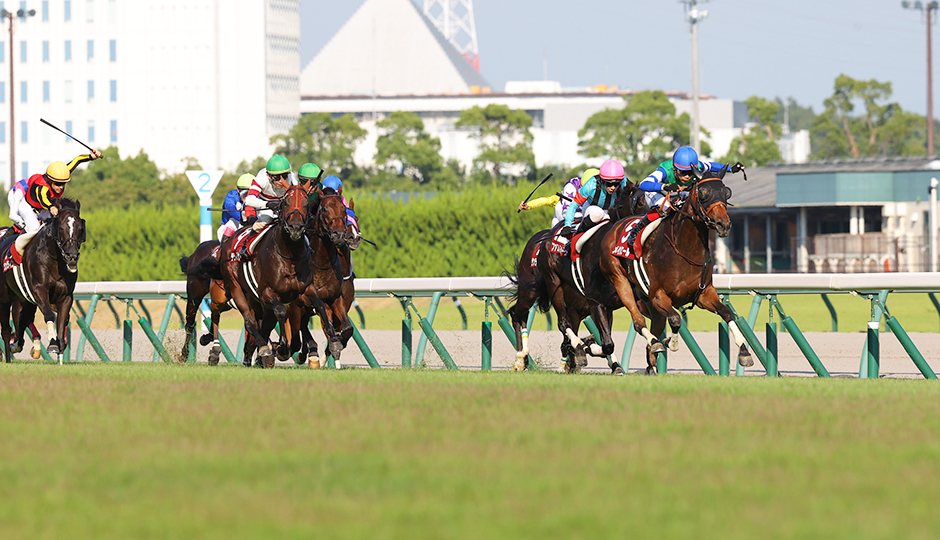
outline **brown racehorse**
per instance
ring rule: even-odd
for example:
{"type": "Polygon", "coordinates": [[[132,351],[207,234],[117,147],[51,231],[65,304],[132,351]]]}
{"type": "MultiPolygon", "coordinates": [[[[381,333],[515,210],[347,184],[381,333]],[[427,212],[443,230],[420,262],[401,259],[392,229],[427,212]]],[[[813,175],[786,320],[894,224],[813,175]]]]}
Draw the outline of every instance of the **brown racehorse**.
{"type": "Polygon", "coordinates": [[[80,216],[80,202],[67,198],[59,198],[52,203],[58,214],[48,219],[24,249],[21,265],[4,272],[4,277],[0,282],[0,333],[4,342],[4,353],[7,363],[12,359],[10,317],[12,309],[15,313],[15,304],[19,304],[21,311],[16,325],[17,343],[21,349],[26,325],[33,320],[37,307],[41,310],[46,323],[49,341],[48,353],[61,362],[64,349],[77,275],[81,244],[86,240],[85,222],[80,216]]]}
{"type": "MultiPolygon", "coordinates": [[[[246,349],[257,343],[259,357],[264,367],[273,367],[275,359],[266,339],[277,322],[280,326],[280,340],[276,350],[278,359],[283,361],[290,358],[290,347],[287,337],[287,304],[297,302],[304,306],[311,306],[323,317],[326,308],[317,296],[313,282],[314,275],[309,248],[305,235],[308,219],[306,190],[299,186],[291,186],[281,200],[278,211],[280,218],[258,240],[248,262],[231,260],[232,241],[222,243],[218,261],[207,257],[198,267],[213,279],[221,275],[225,289],[244,318],[246,333],[246,349]]],[[[333,335],[332,325],[325,324],[326,333],[333,335]]],[[[332,353],[338,358],[340,349],[332,353]]],[[[338,337],[330,341],[338,343],[338,337]]]]}
{"type": "MultiPolygon", "coordinates": [[[[333,328],[338,330],[339,344],[344,349],[353,332],[348,314],[355,292],[353,283],[350,250],[358,246],[360,238],[358,230],[347,219],[346,208],[341,196],[330,188],[323,190],[318,187],[320,194],[312,223],[307,230],[307,235],[312,251],[311,262],[315,270],[313,282],[318,296],[326,306],[325,312],[333,328]]],[[[320,361],[317,345],[308,328],[310,309],[300,304],[291,304],[288,309],[288,317],[293,334],[291,340],[293,353],[300,350],[311,368],[320,368],[325,362],[320,361]]],[[[334,359],[339,367],[338,358],[334,353],[334,359]]],[[[331,350],[337,345],[331,342],[331,350]]],[[[325,329],[327,321],[322,321],[325,329]]]]}
{"type": "MultiPolygon", "coordinates": [[[[528,342],[526,328],[529,309],[536,304],[543,313],[552,306],[558,320],[558,327],[562,334],[561,354],[566,359],[565,372],[577,371],[588,363],[585,355],[608,356],[613,353],[614,345],[610,335],[611,312],[622,305],[613,290],[597,273],[599,242],[604,233],[616,219],[630,213],[633,187],[631,183],[628,188],[618,192],[616,204],[610,211],[611,220],[600,225],[582,247],[578,273],[584,284],[583,292],[577,284],[571,260],[551,252],[552,230],[537,232],[528,242],[516,267],[516,274],[508,277],[517,287],[511,298],[514,302],[508,309],[516,334],[516,360],[513,371],[527,368],[528,342]],[[581,323],[590,314],[601,334],[602,344],[596,344],[593,337],[582,340],[576,336],[581,323]]],[[[623,373],[617,362],[610,362],[612,373],[623,373]]]]}
{"type": "Polygon", "coordinates": [[[671,329],[667,342],[671,350],[678,350],[678,333],[682,320],[675,307],[692,304],[717,314],[728,323],[739,349],[738,361],[743,366],[752,366],[753,362],[744,338],[734,321],[731,310],[721,302],[712,282],[713,260],[709,245],[709,230],[714,229],[720,237],[725,237],[730,233],[731,223],[726,207],[732,191],[721,181],[727,169],[726,165],[719,173],[708,173],[688,189],[688,196],[681,209],[667,216],[643,241],[642,254],[636,265],[630,260],[613,255],[612,252],[632,218],[627,218],[616,223],[606,234],[600,247],[601,254],[600,269],[605,279],[612,283],[620,300],[630,311],[636,331],[647,339],[647,374],[655,374],[657,353],[666,351],[657,338],[664,331],[667,318],[671,329]],[[651,328],[646,328],[644,314],[651,319],[651,328]],[[648,276],[648,284],[643,276],[648,276]]]}

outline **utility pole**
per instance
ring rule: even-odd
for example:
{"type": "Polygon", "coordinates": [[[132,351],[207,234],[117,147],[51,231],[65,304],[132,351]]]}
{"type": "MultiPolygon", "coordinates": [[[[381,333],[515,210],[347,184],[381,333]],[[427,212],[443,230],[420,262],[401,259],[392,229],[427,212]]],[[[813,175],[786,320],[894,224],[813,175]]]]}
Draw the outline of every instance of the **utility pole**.
{"type": "Polygon", "coordinates": [[[698,154],[700,151],[699,97],[698,64],[697,29],[698,23],[704,19],[707,15],[707,11],[699,10],[697,6],[699,2],[703,3],[708,0],[680,0],[686,5],[687,13],[687,19],[690,25],[692,48],[692,93],[693,107],[691,137],[691,146],[698,154]]]}
{"type": "Polygon", "coordinates": [[[21,8],[14,13],[4,9],[0,13],[0,19],[5,18],[9,19],[9,43],[10,55],[9,59],[10,79],[10,182],[7,187],[11,189],[17,180],[15,158],[15,119],[14,112],[15,108],[14,99],[14,68],[13,35],[14,17],[19,17],[25,22],[26,18],[36,14],[35,10],[25,10],[21,8]]]}
{"type": "Polygon", "coordinates": [[[901,2],[903,9],[911,9],[924,12],[926,16],[927,41],[927,145],[926,149],[928,157],[934,155],[934,130],[932,97],[932,42],[931,38],[932,12],[936,12],[938,8],[938,1],[932,1],[924,3],[918,1],[912,2],[906,1],[901,2]]]}

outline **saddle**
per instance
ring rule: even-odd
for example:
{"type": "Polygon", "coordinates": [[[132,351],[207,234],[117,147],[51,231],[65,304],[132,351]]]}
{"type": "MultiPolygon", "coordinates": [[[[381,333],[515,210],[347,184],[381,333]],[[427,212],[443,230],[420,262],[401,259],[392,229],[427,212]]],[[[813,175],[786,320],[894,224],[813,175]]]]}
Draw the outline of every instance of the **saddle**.
{"type": "Polygon", "coordinates": [[[251,235],[252,231],[252,227],[246,227],[236,232],[232,238],[232,245],[229,251],[229,261],[235,261],[237,254],[247,242],[247,251],[250,257],[253,253],[255,248],[263,236],[272,228],[273,222],[253,236],[251,235]]]}
{"type": "Polygon", "coordinates": [[[624,227],[620,238],[617,243],[611,251],[612,255],[631,260],[641,259],[643,243],[649,236],[659,225],[662,219],[658,213],[654,211],[648,214],[647,217],[650,221],[637,236],[632,246],[627,245],[628,239],[632,230],[638,225],[642,218],[636,218],[629,221],[624,227]]]}

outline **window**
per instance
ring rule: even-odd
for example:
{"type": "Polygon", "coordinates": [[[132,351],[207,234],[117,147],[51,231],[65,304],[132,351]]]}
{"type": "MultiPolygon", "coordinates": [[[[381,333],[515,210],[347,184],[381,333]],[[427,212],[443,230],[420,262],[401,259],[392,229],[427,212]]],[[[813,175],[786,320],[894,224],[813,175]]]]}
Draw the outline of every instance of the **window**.
{"type": "Polygon", "coordinates": [[[20,44],[20,59],[21,63],[26,63],[27,59],[27,42],[25,41],[21,41],[20,44]]]}
{"type": "Polygon", "coordinates": [[[88,102],[93,102],[94,100],[94,82],[93,80],[89,80],[87,86],[87,98],[88,102]]]}
{"type": "Polygon", "coordinates": [[[50,48],[48,39],[42,42],[42,62],[49,62],[50,58],[50,48]]]}
{"type": "Polygon", "coordinates": [[[20,88],[21,103],[27,103],[27,92],[28,86],[26,81],[21,81],[21,90],[20,88]]]}
{"type": "Polygon", "coordinates": [[[117,120],[110,120],[110,142],[115,143],[117,142],[117,120]]]}
{"type": "Polygon", "coordinates": [[[94,4],[93,0],[87,0],[86,7],[86,22],[94,22],[94,4]]]}
{"type": "Polygon", "coordinates": [[[117,13],[116,0],[109,0],[109,22],[113,24],[117,22],[117,13]]]}
{"type": "Polygon", "coordinates": [[[28,122],[26,121],[22,121],[21,124],[21,142],[24,143],[28,143],[28,122]]]}
{"type": "Polygon", "coordinates": [[[67,79],[64,83],[64,93],[65,103],[72,103],[72,81],[67,79]]]}
{"type": "Polygon", "coordinates": [[[64,20],[67,22],[71,20],[71,1],[69,0],[65,0],[64,3],[64,20]]]}
{"type": "Polygon", "coordinates": [[[5,83],[4,81],[0,81],[0,103],[5,103],[6,91],[5,87],[5,83]]]}
{"type": "Polygon", "coordinates": [[[43,0],[42,3],[42,9],[41,7],[42,15],[42,21],[44,22],[48,22],[49,20],[49,4],[48,0],[43,0]]]}
{"type": "Polygon", "coordinates": [[[71,40],[66,40],[65,43],[65,61],[67,62],[71,61],[72,57],[72,53],[71,40]]]}
{"type": "Polygon", "coordinates": [[[87,43],[87,60],[91,62],[94,58],[94,41],[92,40],[88,40],[87,43]]]}
{"type": "Polygon", "coordinates": [[[89,142],[94,142],[95,140],[95,125],[93,120],[89,120],[88,125],[88,133],[87,138],[89,142]]]}
{"type": "Polygon", "coordinates": [[[112,102],[116,102],[117,100],[117,81],[115,80],[111,80],[110,83],[110,101],[112,102]]]}
{"type": "Polygon", "coordinates": [[[4,63],[5,61],[6,56],[5,49],[5,42],[1,41],[0,42],[0,63],[4,63]]]}
{"type": "Polygon", "coordinates": [[[0,122],[0,143],[5,144],[6,142],[6,127],[5,122],[0,122]]]}
{"type": "MultiPolygon", "coordinates": [[[[67,119],[66,123],[65,132],[69,134],[72,134],[72,121],[67,119]]],[[[70,140],[69,137],[66,137],[66,141],[70,140]]]]}
{"type": "Polygon", "coordinates": [[[116,40],[110,40],[109,44],[110,54],[110,62],[116,62],[116,40]]]}
{"type": "Polygon", "coordinates": [[[24,161],[22,162],[21,163],[21,178],[29,178],[29,175],[28,162],[24,161]]]}
{"type": "Polygon", "coordinates": [[[46,103],[50,102],[50,81],[43,81],[43,102],[46,103]]]}

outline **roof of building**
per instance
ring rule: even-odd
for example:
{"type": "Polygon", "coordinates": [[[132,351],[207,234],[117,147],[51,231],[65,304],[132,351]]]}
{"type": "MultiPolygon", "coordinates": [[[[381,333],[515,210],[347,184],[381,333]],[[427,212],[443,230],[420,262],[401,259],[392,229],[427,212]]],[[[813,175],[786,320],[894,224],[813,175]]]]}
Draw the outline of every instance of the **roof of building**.
{"type": "Polygon", "coordinates": [[[366,0],[317,55],[301,72],[300,87],[302,96],[406,95],[467,94],[480,91],[490,85],[473,67],[444,37],[410,0],[366,0]]]}

